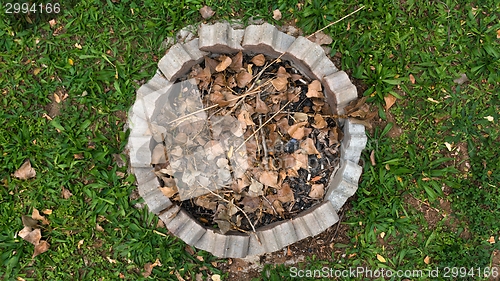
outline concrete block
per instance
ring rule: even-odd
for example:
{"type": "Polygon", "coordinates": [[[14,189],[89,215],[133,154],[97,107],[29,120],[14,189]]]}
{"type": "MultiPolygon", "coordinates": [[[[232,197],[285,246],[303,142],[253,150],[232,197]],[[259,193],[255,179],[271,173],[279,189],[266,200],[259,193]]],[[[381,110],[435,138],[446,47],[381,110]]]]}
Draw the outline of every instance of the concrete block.
{"type": "Polygon", "coordinates": [[[206,233],[206,229],[196,220],[192,218],[192,217],[188,215],[188,217],[184,223],[186,224],[178,232],[174,234],[181,239],[186,243],[190,245],[195,245],[198,240],[206,233]]]}
{"type": "Polygon", "coordinates": [[[154,173],[153,168],[145,168],[133,167],[132,166],[131,171],[135,176],[136,180],[138,184],[143,184],[150,181],[154,179],[156,179],[156,175],[154,173]]]}
{"type": "Polygon", "coordinates": [[[184,44],[176,44],[170,48],[168,52],[160,60],[158,65],[160,70],[163,74],[169,81],[173,82],[188,72],[191,67],[199,63],[203,60],[203,56],[207,55],[207,53],[199,50],[199,39],[195,39],[184,44]]]}
{"type": "Polygon", "coordinates": [[[341,155],[342,159],[348,160],[358,164],[362,150],[365,148],[367,142],[367,138],[365,133],[365,129],[363,125],[359,124],[352,123],[348,118],[344,123],[343,134],[344,132],[344,137],[342,141],[341,151],[341,155]]]}
{"type": "MultiPolygon", "coordinates": [[[[169,97],[179,87],[173,87],[173,84],[169,83],[166,86],[154,91],[149,91],[153,88],[146,87],[146,90],[140,90],[145,87],[143,85],[138,91],[142,91],[140,99],[139,94],[134,104],[129,112],[130,117],[143,119],[147,122],[149,127],[149,123],[156,118],[161,111],[162,106],[167,102],[169,97]]],[[[139,122],[134,119],[133,121],[139,122]]]]}
{"type": "Polygon", "coordinates": [[[128,126],[130,129],[130,135],[128,136],[151,136],[151,131],[149,127],[149,124],[145,119],[141,118],[131,110],[129,113],[127,123],[128,121],[128,126]]]}
{"type": "Polygon", "coordinates": [[[227,236],[219,233],[215,233],[214,238],[215,236],[214,242],[214,246],[211,252],[214,255],[218,257],[225,257],[225,254],[227,250],[227,236]]]}
{"type": "Polygon", "coordinates": [[[270,224],[258,229],[256,233],[260,240],[266,252],[273,252],[278,250],[281,249],[281,248],[276,239],[274,230],[274,226],[275,226],[280,222],[275,222],[277,223],[270,224]]]}
{"type": "Polygon", "coordinates": [[[166,226],[170,224],[170,223],[177,215],[180,211],[181,209],[180,207],[176,205],[171,205],[173,206],[163,211],[158,215],[161,220],[163,221],[166,226]]]}
{"type": "Polygon", "coordinates": [[[156,189],[142,196],[147,204],[150,211],[151,212],[155,214],[159,214],[164,210],[171,206],[172,206],[173,203],[165,196],[163,194],[159,189],[156,189]]]}
{"type": "Polygon", "coordinates": [[[303,239],[311,236],[312,234],[310,231],[306,221],[305,222],[304,217],[298,217],[292,220],[292,222],[296,233],[297,239],[297,241],[299,241],[303,239]]]}
{"type": "Polygon", "coordinates": [[[283,58],[283,59],[291,61],[293,65],[303,74],[312,79],[316,79],[321,80],[326,75],[336,72],[337,70],[333,63],[328,58],[321,47],[317,44],[312,42],[305,37],[299,36],[287,50],[283,58]]]}
{"type": "Polygon", "coordinates": [[[169,86],[171,83],[160,73],[162,72],[157,71],[157,72],[147,83],[142,85],[137,91],[136,94],[136,99],[140,99],[146,95],[152,93],[169,86]]]}
{"type": "Polygon", "coordinates": [[[229,258],[242,258],[246,257],[248,253],[249,239],[250,239],[248,235],[227,235],[226,247],[226,251],[224,255],[224,257],[229,258]]]}
{"type": "Polygon", "coordinates": [[[329,104],[331,108],[337,108],[337,114],[344,114],[344,107],[351,101],[357,99],[357,90],[350,80],[347,74],[343,71],[339,71],[334,73],[323,78],[323,86],[325,87],[325,91],[326,99],[329,104]]]}
{"type": "Polygon", "coordinates": [[[250,233],[249,240],[248,252],[248,256],[259,255],[266,253],[266,250],[260,238],[258,239],[259,236],[257,235],[257,231],[256,233],[250,233]]]}
{"type": "Polygon", "coordinates": [[[140,196],[143,197],[147,195],[149,193],[153,191],[157,190],[160,185],[157,179],[152,179],[148,181],[141,183],[138,184],[138,191],[140,196]]]}
{"type": "Polygon", "coordinates": [[[295,41],[294,37],[281,32],[274,26],[267,23],[260,25],[249,25],[245,30],[242,45],[246,53],[255,54],[264,54],[270,57],[276,58],[286,51],[289,47],[295,41]]]}
{"type": "Polygon", "coordinates": [[[324,201],[318,208],[313,211],[313,214],[317,220],[320,226],[323,230],[321,232],[325,230],[339,221],[339,218],[335,209],[333,205],[328,201],[324,201]]]}
{"type": "Polygon", "coordinates": [[[294,243],[298,241],[298,239],[292,220],[288,220],[286,221],[282,221],[277,225],[274,228],[274,233],[278,246],[280,249],[294,243]]]}
{"type": "Polygon", "coordinates": [[[213,253],[214,248],[215,244],[216,234],[213,229],[206,229],[206,232],[201,236],[199,240],[194,243],[194,247],[195,247],[202,250],[213,253]]]}
{"type": "Polygon", "coordinates": [[[164,221],[167,228],[171,233],[177,236],[178,232],[179,234],[183,228],[187,225],[186,223],[189,218],[189,216],[185,210],[181,208],[174,213],[175,212],[170,213],[171,217],[169,221],[168,219],[168,223],[164,221]]]}
{"type": "Polygon", "coordinates": [[[341,166],[337,172],[331,176],[330,180],[325,197],[327,200],[331,201],[334,206],[335,210],[339,210],[348,198],[353,195],[356,191],[359,178],[362,172],[362,167],[349,160],[341,160],[341,166]]]}
{"type": "Polygon", "coordinates": [[[154,139],[150,136],[129,136],[128,142],[127,146],[129,150],[130,162],[132,167],[143,167],[143,168],[151,166],[151,152],[154,146],[154,139]]]}
{"type": "Polygon", "coordinates": [[[202,24],[199,30],[199,49],[203,51],[214,53],[218,53],[233,54],[243,50],[241,43],[244,34],[244,30],[235,30],[231,28],[230,23],[224,22],[222,23],[218,23],[211,25],[202,24]]]}

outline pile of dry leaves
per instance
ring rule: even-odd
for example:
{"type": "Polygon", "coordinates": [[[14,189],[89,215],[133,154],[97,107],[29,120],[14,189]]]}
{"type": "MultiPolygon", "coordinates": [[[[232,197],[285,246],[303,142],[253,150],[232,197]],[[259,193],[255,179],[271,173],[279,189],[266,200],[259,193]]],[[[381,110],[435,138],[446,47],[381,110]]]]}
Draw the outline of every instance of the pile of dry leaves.
{"type": "MultiPolygon", "coordinates": [[[[230,230],[249,231],[278,220],[290,218],[322,200],[330,176],[339,164],[339,149],[342,133],[336,119],[325,100],[321,83],[316,80],[311,81],[302,75],[286,61],[272,60],[263,55],[247,56],[240,52],[232,56],[222,55],[208,57],[200,64],[193,67],[190,73],[176,85],[170,94],[161,115],[153,125],[154,129],[162,132],[162,139],[153,152],[153,164],[164,194],[185,208],[201,222],[208,226],[217,226],[224,233],[230,230]]],[[[368,113],[363,100],[347,109],[359,117],[368,113]]]]}

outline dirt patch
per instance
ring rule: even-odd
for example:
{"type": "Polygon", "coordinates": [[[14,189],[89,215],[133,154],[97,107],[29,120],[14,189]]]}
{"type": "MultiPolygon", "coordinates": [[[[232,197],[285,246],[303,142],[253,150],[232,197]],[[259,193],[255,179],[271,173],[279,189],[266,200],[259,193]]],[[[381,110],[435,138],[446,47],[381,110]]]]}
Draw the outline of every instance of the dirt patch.
{"type": "MultiPolygon", "coordinates": [[[[222,271],[230,273],[228,280],[249,280],[253,278],[260,278],[265,265],[284,265],[288,267],[297,266],[314,257],[318,260],[333,262],[345,257],[345,249],[335,247],[336,244],[350,244],[350,238],[345,234],[349,231],[349,226],[339,222],[316,236],[307,238],[290,245],[282,250],[264,255],[259,257],[252,257],[244,259],[228,259],[227,263],[222,263],[218,266],[222,271]]],[[[343,213],[351,207],[349,201],[346,204],[339,214],[341,220],[345,218],[343,213]]]]}
{"type": "MultiPolygon", "coordinates": [[[[494,250],[492,254],[492,259],[491,268],[492,270],[495,269],[497,274],[500,274],[500,250],[494,250]]],[[[499,275],[495,276],[490,276],[490,277],[488,280],[494,281],[492,280],[499,280],[499,275]]]]}
{"type": "Polygon", "coordinates": [[[441,221],[443,218],[447,216],[446,213],[445,213],[440,210],[431,206],[427,203],[420,200],[410,195],[405,195],[404,197],[404,201],[409,205],[416,209],[418,211],[422,213],[423,213],[425,219],[428,223],[430,228],[434,229],[436,227],[437,223],[441,221]]]}

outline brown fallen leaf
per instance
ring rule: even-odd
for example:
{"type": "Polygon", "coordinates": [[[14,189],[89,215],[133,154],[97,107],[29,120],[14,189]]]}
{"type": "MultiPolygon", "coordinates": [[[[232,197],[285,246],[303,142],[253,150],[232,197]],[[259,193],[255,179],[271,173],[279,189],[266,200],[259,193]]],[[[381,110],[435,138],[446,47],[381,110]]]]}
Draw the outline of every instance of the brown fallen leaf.
{"type": "Polygon", "coordinates": [[[33,208],[32,217],[34,219],[42,221],[42,224],[47,225],[49,225],[49,222],[44,216],[40,215],[39,211],[35,208],[33,208]]]}
{"type": "Polygon", "coordinates": [[[284,183],[280,189],[279,188],[277,192],[278,200],[279,200],[283,203],[292,202],[295,200],[293,191],[288,183],[284,183]]]}
{"type": "Polygon", "coordinates": [[[62,186],[61,197],[64,199],[69,199],[73,194],[67,189],[62,186]]]}
{"type": "Polygon", "coordinates": [[[309,37],[309,40],[319,45],[327,45],[332,43],[333,41],[333,39],[329,36],[327,35],[322,31],[315,33],[313,36],[309,37]]]}
{"type": "Polygon", "coordinates": [[[411,74],[409,74],[409,78],[411,83],[414,84],[415,84],[416,81],[414,76],[411,74]]]}
{"type": "Polygon", "coordinates": [[[54,27],[56,24],[56,20],[54,19],[50,20],[49,19],[49,23],[50,27],[54,27]]]}
{"type": "Polygon", "coordinates": [[[38,228],[31,231],[28,231],[31,229],[26,227],[22,230],[20,231],[19,236],[26,241],[36,246],[37,245],[40,243],[41,235],[41,230],[39,229],[38,228]]]}
{"type": "Polygon", "coordinates": [[[223,55],[219,57],[220,63],[215,67],[216,72],[221,72],[227,69],[232,62],[232,60],[230,57],[223,55]]]}
{"type": "Polygon", "coordinates": [[[243,207],[243,210],[248,213],[252,213],[259,209],[261,206],[261,201],[259,197],[245,196],[240,202],[243,207]]]}
{"type": "Polygon", "coordinates": [[[259,54],[255,56],[254,56],[251,61],[251,62],[257,66],[259,66],[259,67],[264,65],[265,63],[265,58],[263,54],[259,54]]]}
{"type": "Polygon", "coordinates": [[[328,125],[324,118],[319,114],[317,114],[314,116],[314,120],[315,122],[312,126],[317,129],[322,129],[326,127],[328,125]]]}
{"type": "Polygon", "coordinates": [[[252,79],[252,75],[246,71],[240,71],[236,76],[236,78],[237,84],[239,88],[244,88],[252,79]]]}
{"type": "Polygon", "coordinates": [[[163,195],[169,198],[173,197],[178,191],[176,186],[172,186],[170,187],[159,187],[163,195]]]}
{"type": "Polygon", "coordinates": [[[243,67],[243,63],[242,62],[243,56],[241,51],[240,50],[237,54],[232,57],[232,61],[229,67],[229,68],[235,72],[239,72],[243,67]]]}
{"type": "Polygon", "coordinates": [[[22,222],[25,227],[29,227],[34,228],[38,227],[38,221],[28,216],[24,215],[22,215],[22,222]]]}
{"type": "Polygon", "coordinates": [[[211,8],[211,7],[204,5],[206,6],[201,7],[199,11],[201,15],[204,19],[208,19],[212,17],[215,13],[211,8]]]}
{"type": "Polygon", "coordinates": [[[273,19],[278,20],[278,21],[281,20],[282,16],[282,15],[279,9],[277,9],[273,11],[273,19]]]}
{"type": "Polygon", "coordinates": [[[278,173],[275,171],[265,171],[260,175],[259,180],[259,182],[267,186],[270,186],[276,188],[278,187],[278,173]]]}
{"type": "Polygon", "coordinates": [[[370,154],[370,159],[372,166],[376,166],[375,156],[375,152],[373,149],[372,152],[370,154]]]}
{"type": "Polygon", "coordinates": [[[321,158],[321,156],[319,152],[316,148],[313,139],[309,138],[307,138],[301,142],[300,146],[306,153],[306,154],[310,155],[314,154],[318,155],[318,158],[321,158]]]}
{"type": "Polygon", "coordinates": [[[428,256],[427,255],[424,259],[424,263],[427,264],[431,263],[430,262],[430,257],[428,256]]]}
{"type": "Polygon", "coordinates": [[[266,103],[265,103],[261,100],[260,96],[257,96],[256,99],[255,112],[261,113],[262,114],[266,114],[270,111],[269,108],[266,103]]]}
{"type": "Polygon", "coordinates": [[[271,82],[273,86],[276,90],[280,92],[283,91],[287,90],[288,84],[288,82],[287,78],[283,77],[280,77],[273,79],[271,82]]]}
{"type": "Polygon", "coordinates": [[[390,94],[386,94],[388,95],[384,97],[384,100],[386,104],[385,107],[386,110],[388,110],[393,106],[396,101],[396,97],[390,94]]]}
{"type": "Polygon", "coordinates": [[[50,248],[50,244],[46,241],[42,240],[39,244],[35,245],[34,252],[32,258],[34,258],[39,255],[45,252],[50,248]]]}
{"type": "Polygon", "coordinates": [[[324,194],[324,185],[322,184],[313,184],[311,187],[311,189],[308,196],[315,199],[319,199],[323,198],[324,194]]]}
{"type": "Polygon", "coordinates": [[[305,137],[305,132],[304,128],[307,123],[306,121],[304,122],[300,122],[293,125],[289,127],[288,132],[288,133],[291,137],[295,139],[300,140],[305,137]]]}
{"type": "Polygon", "coordinates": [[[18,178],[19,179],[24,180],[35,177],[36,176],[36,172],[32,167],[29,159],[26,159],[25,161],[19,169],[14,172],[14,177],[18,178]]]}
{"type": "Polygon", "coordinates": [[[281,218],[282,218],[286,217],[284,215],[284,211],[285,211],[283,207],[281,202],[278,200],[276,200],[272,202],[272,204],[274,208],[281,218]]]}
{"type": "Polygon", "coordinates": [[[316,80],[313,80],[308,86],[308,91],[306,94],[307,97],[312,98],[324,98],[324,96],[322,92],[322,87],[320,81],[316,80]]]}

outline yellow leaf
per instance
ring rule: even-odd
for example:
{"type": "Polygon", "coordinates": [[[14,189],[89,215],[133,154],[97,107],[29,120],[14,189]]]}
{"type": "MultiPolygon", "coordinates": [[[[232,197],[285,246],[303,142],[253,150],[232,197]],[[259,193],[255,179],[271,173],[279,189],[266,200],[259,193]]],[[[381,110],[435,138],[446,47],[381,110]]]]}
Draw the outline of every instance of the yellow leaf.
{"type": "Polygon", "coordinates": [[[35,76],[39,74],[41,70],[40,68],[35,68],[37,69],[34,69],[33,73],[35,76]]]}
{"type": "Polygon", "coordinates": [[[79,43],[75,43],[75,45],[74,46],[78,49],[82,49],[82,47],[79,43]]]}
{"type": "Polygon", "coordinates": [[[438,104],[441,102],[434,100],[434,99],[429,97],[427,100],[434,103],[438,104]]]}
{"type": "Polygon", "coordinates": [[[430,262],[430,257],[428,256],[427,255],[424,259],[424,263],[427,264],[431,263],[430,262]]]}
{"type": "Polygon", "coordinates": [[[496,237],[492,236],[487,240],[490,244],[494,244],[496,241],[495,242],[495,238],[496,237]]]}
{"type": "Polygon", "coordinates": [[[386,263],[386,259],[382,256],[378,254],[377,255],[377,260],[383,263],[386,263]]]}
{"type": "Polygon", "coordinates": [[[452,149],[452,145],[450,143],[446,142],[444,143],[448,150],[451,151],[452,149]]]}
{"type": "Polygon", "coordinates": [[[72,65],[74,64],[73,60],[70,58],[69,57],[68,62],[71,66],[72,65]]]}
{"type": "Polygon", "coordinates": [[[492,122],[494,121],[494,117],[490,116],[486,116],[486,117],[483,118],[487,120],[489,121],[492,122]]]}
{"type": "Polygon", "coordinates": [[[381,232],[380,235],[381,238],[383,239],[385,236],[385,232],[381,232]]]}

